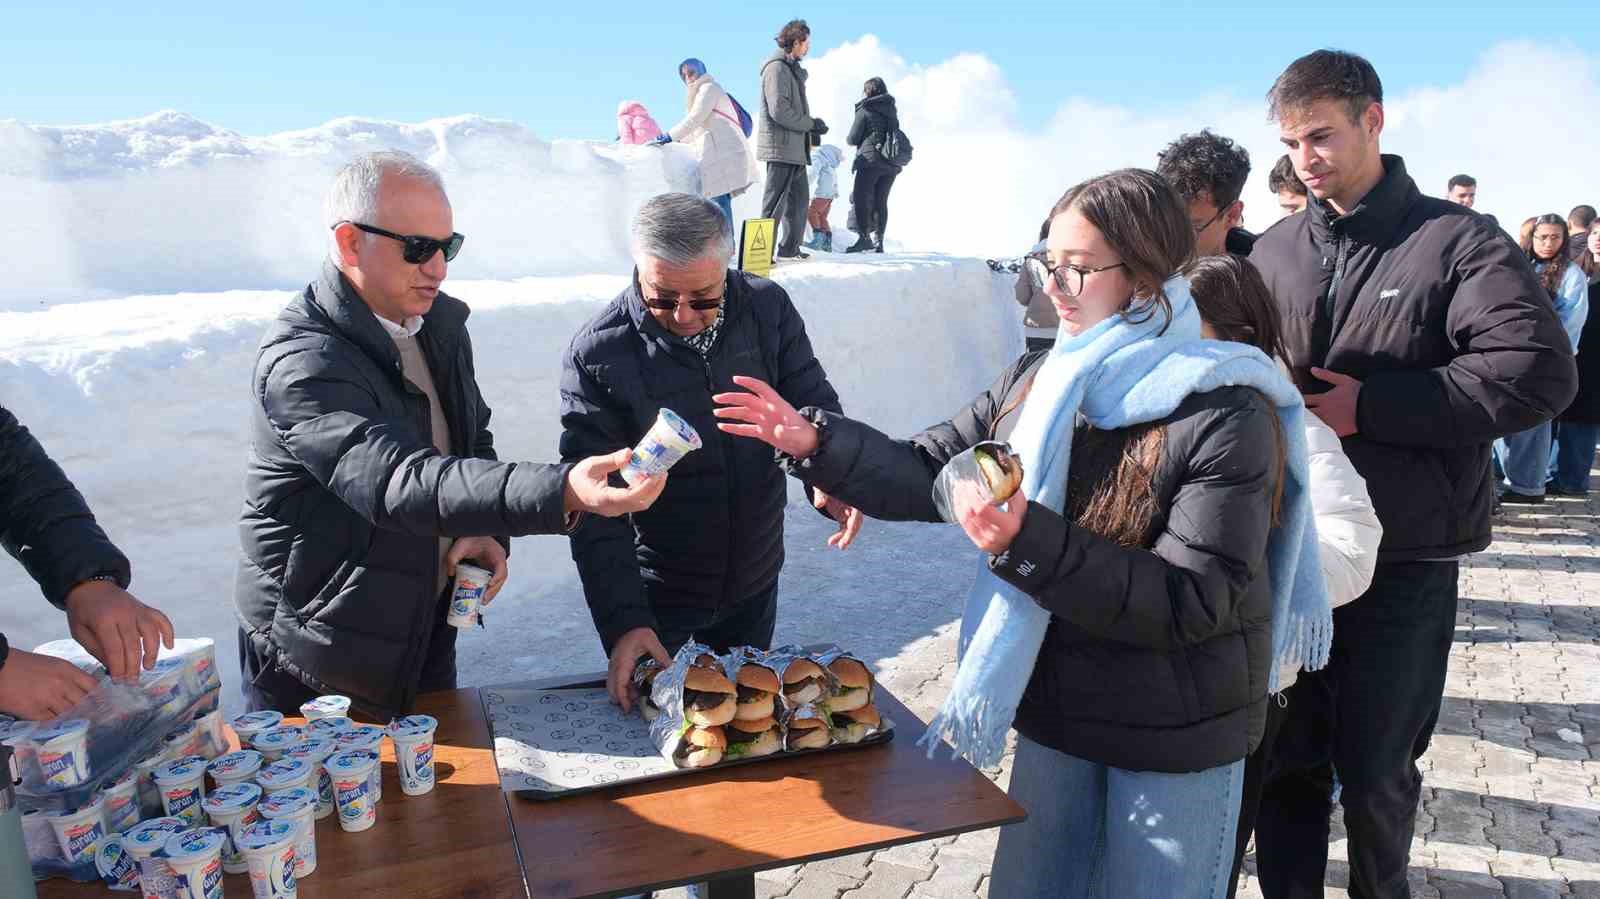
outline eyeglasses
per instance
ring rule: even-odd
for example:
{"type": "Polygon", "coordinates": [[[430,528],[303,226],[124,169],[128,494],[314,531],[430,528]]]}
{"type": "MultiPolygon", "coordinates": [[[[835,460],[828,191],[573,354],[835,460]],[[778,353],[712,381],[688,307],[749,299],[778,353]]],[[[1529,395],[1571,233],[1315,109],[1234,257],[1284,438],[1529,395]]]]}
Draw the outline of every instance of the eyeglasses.
{"type": "Polygon", "coordinates": [[[1196,235],[1203,233],[1208,228],[1226,213],[1228,209],[1233,204],[1229,204],[1229,207],[1220,208],[1212,217],[1202,224],[1197,226],[1191,224],[1196,235]]]}
{"type": "Polygon", "coordinates": [[[425,236],[399,234],[358,222],[341,222],[337,224],[348,223],[360,231],[398,241],[403,244],[402,254],[404,261],[410,264],[419,265],[431,260],[435,253],[442,251],[447,262],[452,261],[458,254],[464,242],[464,234],[452,233],[450,237],[442,240],[425,236]]]}
{"type": "Polygon", "coordinates": [[[1043,253],[1027,255],[1024,259],[1024,268],[1036,289],[1043,289],[1048,278],[1053,277],[1058,288],[1065,296],[1077,297],[1083,290],[1085,278],[1089,275],[1125,266],[1122,262],[1095,268],[1089,268],[1071,264],[1051,265],[1043,253]]]}

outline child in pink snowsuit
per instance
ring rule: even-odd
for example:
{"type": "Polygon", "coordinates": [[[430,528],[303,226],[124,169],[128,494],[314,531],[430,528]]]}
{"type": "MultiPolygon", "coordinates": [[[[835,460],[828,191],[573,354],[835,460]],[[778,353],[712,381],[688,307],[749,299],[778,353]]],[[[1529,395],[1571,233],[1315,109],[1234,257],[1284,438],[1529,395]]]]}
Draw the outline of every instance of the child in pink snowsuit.
{"type": "Polygon", "coordinates": [[[663,133],[659,126],[640,101],[626,100],[619,104],[617,115],[618,138],[623,144],[640,145],[653,141],[663,133]]]}

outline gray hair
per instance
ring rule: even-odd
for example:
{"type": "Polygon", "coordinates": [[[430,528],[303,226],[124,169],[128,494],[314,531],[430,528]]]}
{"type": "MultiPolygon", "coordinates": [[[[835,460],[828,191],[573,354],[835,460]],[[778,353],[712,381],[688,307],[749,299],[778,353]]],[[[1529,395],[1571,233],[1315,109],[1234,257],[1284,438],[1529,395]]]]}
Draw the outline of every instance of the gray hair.
{"type": "Polygon", "coordinates": [[[734,245],[731,225],[718,206],[704,198],[684,193],[668,193],[651,198],[640,209],[634,218],[632,230],[632,251],[636,260],[654,258],[673,266],[685,266],[710,257],[725,259],[732,254],[734,245]]]}
{"type": "MultiPolygon", "coordinates": [[[[442,195],[445,191],[442,178],[436,169],[411,154],[400,151],[387,150],[365,153],[348,162],[337,174],[325,200],[325,218],[327,227],[331,228],[343,221],[374,224],[377,217],[381,184],[385,176],[405,177],[422,181],[438,189],[442,195]]],[[[337,246],[333,251],[337,259],[337,246]]]]}

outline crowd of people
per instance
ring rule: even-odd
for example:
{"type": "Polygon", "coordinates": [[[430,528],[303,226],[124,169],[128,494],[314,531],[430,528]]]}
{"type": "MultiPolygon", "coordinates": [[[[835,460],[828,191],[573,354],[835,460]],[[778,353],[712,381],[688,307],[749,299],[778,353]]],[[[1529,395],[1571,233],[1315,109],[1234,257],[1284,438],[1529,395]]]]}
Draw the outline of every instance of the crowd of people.
{"type": "MultiPolygon", "coordinates": [[[[868,519],[943,521],[932,487],[947,463],[985,441],[1008,441],[1027,466],[1019,491],[1001,504],[976,491],[956,492],[952,517],[978,551],[955,684],[929,731],[985,766],[1017,735],[1011,792],[1029,818],[1000,832],[990,895],[1222,897],[1235,890],[1250,837],[1267,897],[1322,895],[1335,795],[1345,814],[1352,896],[1404,897],[1424,753],[1438,718],[1456,613],[1459,560],[1489,545],[1497,440],[1510,496],[1587,491],[1600,403],[1585,312],[1600,283],[1600,234],[1592,207],[1533,219],[1521,245],[1472,207],[1476,182],[1452,179],[1452,201],[1423,195],[1400,156],[1381,153],[1385,98],[1378,74],[1362,56],[1323,49],[1294,60],[1273,83],[1267,103],[1287,152],[1268,180],[1285,217],[1258,237],[1241,228],[1249,154],[1211,130],[1179,136],[1150,163],[1083,180],[1051,202],[1016,289],[1028,326],[1026,351],[945,423],[899,439],[852,418],[782,286],[728,267],[735,240],[729,201],[764,174],[764,211],[785,222],[778,256],[797,256],[812,204],[806,171],[827,128],[804,97],[810,32],[799,20],[785,25],[764,68],[755,157],[748,152],[742,110],[694,58],[679,65],[689,111],[659,138],[632,107],[626,129],[647,140],[700,141],[703,195],[667,194],[646,201],[632,223],[632,282],[576,332],[561,362],[559,463],[500,460],[476,376],[467,305],[440,289],[463,242],[440,174],[404,152],[370,152],[338,172],[325,209],[328,261],[266,331],[249,381],[250,435],[235,592],[243,689],[250,708],[291,712],[320,693],[349,695],[358,713],[383,721],[408,711],[420,692],[456,687],[455,629],[445,621],[452,572],[465,561],[493,571],[487,603],[506,581],[512,535],[567,535],[618,705],[637,702],[632,671],[646,657],[663,663],[692,636],[715,649],[774,642],[788,477],[838,526],[828,543],[847,549],[868,519]],[[626,484],[616,475],[663,407],[676,411],[704,440],[669,473],[626,484]]],[[[10,415],[0,416],[0,530],[81,639],[119,677],[151,662],[171,623],[126,593],[130,571],[65,478],[10,415]]],[[[890,190],[909,149],[884,82],[868,80],[851,127],[859,249],[881,251],[890,190]]],[[[0,645],[0,712],[59,713],[86,689],[68,671],[0,645]]]]}

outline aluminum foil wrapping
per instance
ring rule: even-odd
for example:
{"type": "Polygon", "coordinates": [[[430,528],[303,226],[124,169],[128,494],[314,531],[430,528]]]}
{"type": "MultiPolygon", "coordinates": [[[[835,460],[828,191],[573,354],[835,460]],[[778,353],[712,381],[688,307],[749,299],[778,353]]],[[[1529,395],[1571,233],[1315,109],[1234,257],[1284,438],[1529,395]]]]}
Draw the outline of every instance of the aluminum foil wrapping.
{"type": "Polygon", "coordinates": [[[673,760],[688,726],[684,714],[683,690],[689,669],[696,666],[705,667],[708,660],[711,667],[720,668],[715,656],[707,646],[691,640],[676,653],[672,664],[655,676],[650,691],[650,699],[659,710],[659,714],[650,724],[651,739],[665,758],[673,760]]]}

